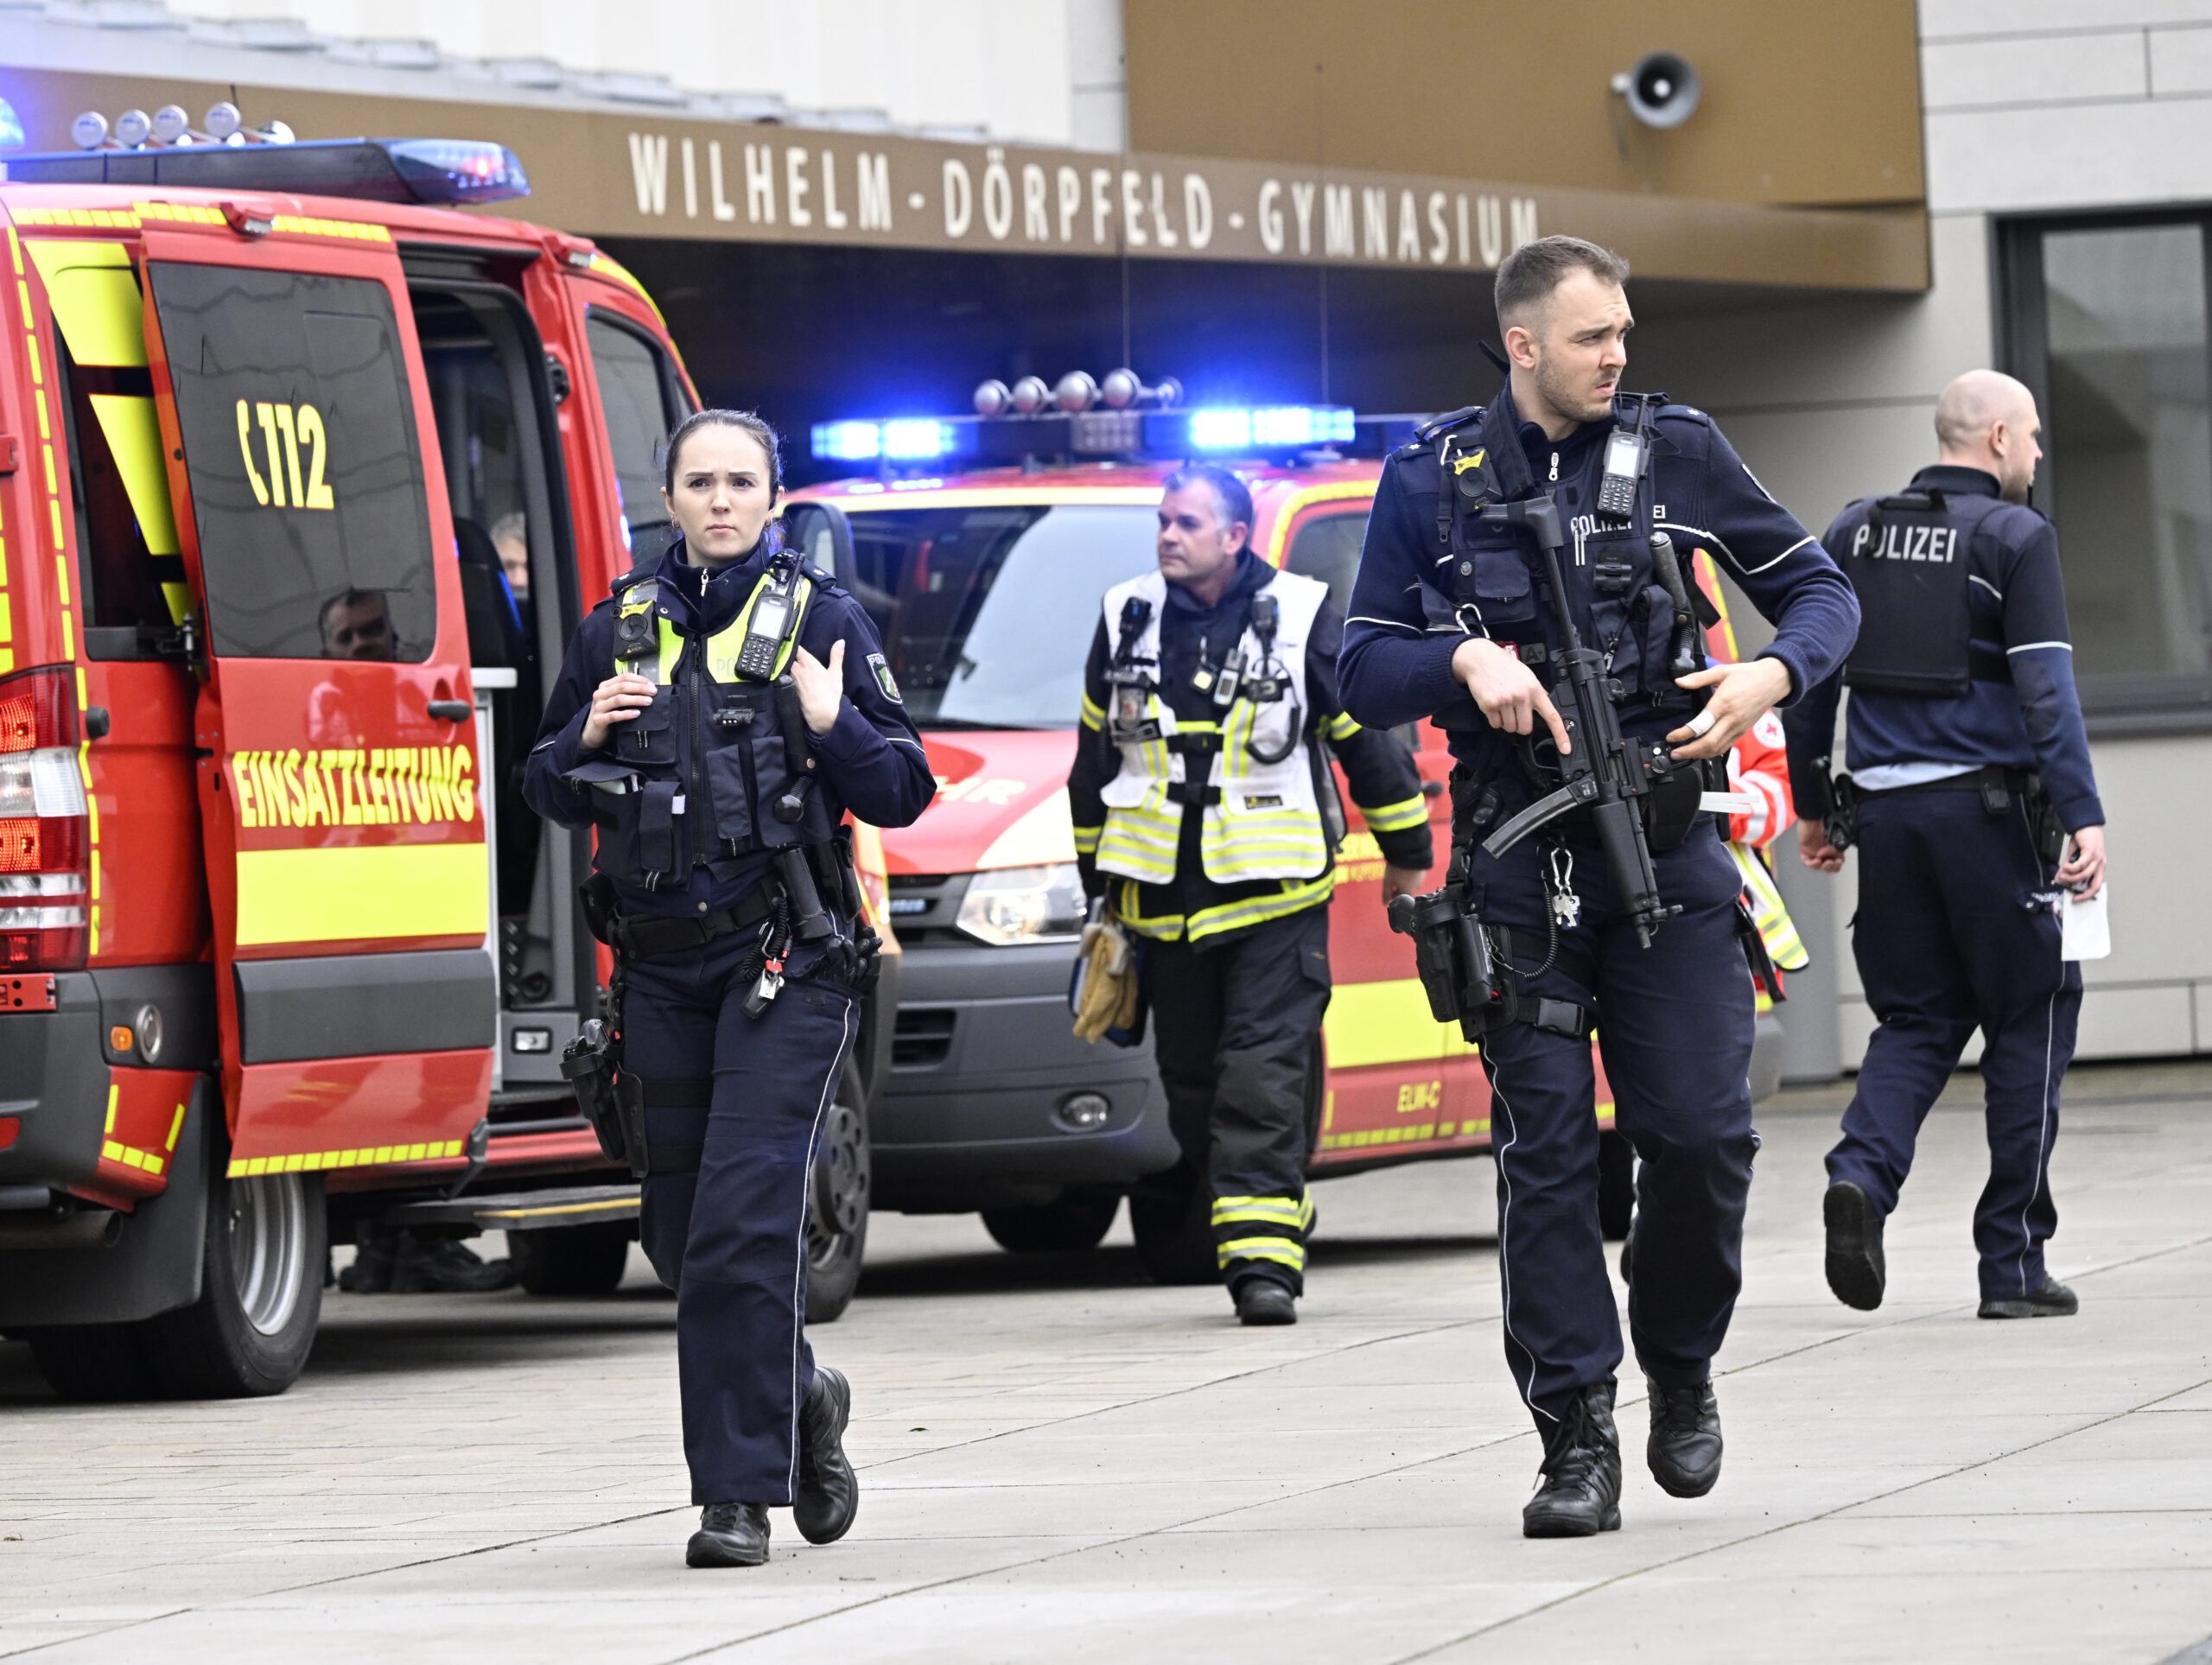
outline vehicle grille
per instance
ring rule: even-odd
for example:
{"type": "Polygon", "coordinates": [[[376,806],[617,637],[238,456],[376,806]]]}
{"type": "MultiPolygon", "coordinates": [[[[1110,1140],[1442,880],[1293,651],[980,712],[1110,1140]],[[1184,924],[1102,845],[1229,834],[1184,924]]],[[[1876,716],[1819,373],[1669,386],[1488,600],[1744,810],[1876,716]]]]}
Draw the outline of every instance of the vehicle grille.
{"type": "Polygon", "coordinates": [[[949,1007],[901,1007],[897,1015],[893,1041],[893,1065],[894,1069],[923,1069],[941,1065],[949,1058],[957,1020],[957,1009],[949,1007]]]}
{"type": "Polygon", "coordinates": [[[891,920],[903,948],[925,948],[949,945],[975,945],[975,939],[956,930],[954,924],[971,874],[891,874],[888,879],[891,920]]]}

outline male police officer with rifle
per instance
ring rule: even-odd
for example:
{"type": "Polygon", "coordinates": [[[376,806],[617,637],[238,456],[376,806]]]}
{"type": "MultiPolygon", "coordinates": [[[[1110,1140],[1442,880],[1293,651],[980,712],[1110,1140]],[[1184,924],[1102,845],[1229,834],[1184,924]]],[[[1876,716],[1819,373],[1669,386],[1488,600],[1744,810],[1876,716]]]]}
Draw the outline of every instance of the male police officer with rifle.
{"type": "Polygon", "coordinates": [[[2045,1269],[2042,1249],[2056,1227],[2047,1169],[2082,994],[2079,965],[2062,961],[2061,893],[2093,899],[2105,882],[2103,822],[2075,686],[2058,553],[2051,524],[2026,504],[2040,448],[2033,396],[2014,378],[1982,369],[1957,378],[1940,397],[1936,416],[1941,461],[1916,473],[1903,494],[1849,505],[1824,539],[1861,600],[1865,626],[1840,677],[1850,689],[1847,775],[1831,782],[1828,768],[1840,687],[1833,678],[1813,689],[1784,720],[1805,863],[1836,872],[1853,842],[1864,851],[1853,948],[1871,1007],[1878,1020],[1827,1166],[1826,1272],[1836,1297],[1862,1311],[1879,1306],[1886,1282],[1882,1229],[1910,1170],[1918,1129],[1977,1026],[1986,1042],[1981,1057],[1992,1172],[1974,1214],[1983,1319],[2072,1315],[2077,1298],[2045,1269]]]}
{"type": "Polygon", "coordinates": [[[1379,487],[1348,618],[1341,672],[1346,709],[1370,728],[1435,717],[1455,755],[1452,878],[1442,892],[1394,904],[1394,924],[1411,931],[1433,1007],[1479,1039],[1491,1087],[1507,1362],[1545,1443],[1539,1488],[1522,1512],[1527,1536],[1581,1536],[1618,1527],[1622,1467],[1611,1408],[1621,1344],[1597,1210],[1599,1141],[1589,1036],[1598,1029],[1623,1131],[1641,1157],[1630,1282],[1630,1331],[1651,1391],[1650,1470],[1673,1496],[1703,1496],[1719,1478],[1722,1440],[1710,1373],[1740,1285],[1740,1241],[1756,1140],[1747,1082],[1755,1012],[1746,957],[1755,934],[1710,813],[1728,747],[1765,711],[1827,677],[1852,642],[1858,613],[1849,588],[1816,542],[1758,484],[1701,411],[1618,391],[1629,327],[1625,262],[1581,239],[1551,236],[1516,250],[1498,270],[1496,307],[1510,362],[1507,385],[1491,404],[1436,420],[1391,458],[1379,487]],[[1688,566],[1694,547],[1712,550],[1778,632],[1756,659],[1705,668],[1699,626],[1712,615],[1688,566]]]}

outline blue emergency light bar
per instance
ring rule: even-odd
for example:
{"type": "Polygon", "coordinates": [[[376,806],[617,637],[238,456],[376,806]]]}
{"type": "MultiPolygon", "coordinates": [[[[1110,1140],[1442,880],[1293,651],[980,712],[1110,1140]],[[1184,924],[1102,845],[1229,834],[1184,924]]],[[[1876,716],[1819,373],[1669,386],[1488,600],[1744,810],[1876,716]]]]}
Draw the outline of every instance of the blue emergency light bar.
{"type": "Polygon", "coordinates": [[[1360,437],[1358,421],[1351,407],[1271,406],[1153,410],[1108,410],[1008,416],[842,421],[814,424],[811,432],[811,454],[820,461],[887,465],[963,457],[993,462],[1045,454],[1185,456],[1196,452],[1256,454],[1297,452],[1353,443],[1360,437]]]}
{"type": "Polygon", "coordinates": [[[429,206],[497,202],[526,196],[531,189],[521,162],[508,147],[489,141],[359,138],[280,143],[206,143],[41,154],[5,157],[0,177],[10,182],[99,184],[293,193],[429,206]]]}

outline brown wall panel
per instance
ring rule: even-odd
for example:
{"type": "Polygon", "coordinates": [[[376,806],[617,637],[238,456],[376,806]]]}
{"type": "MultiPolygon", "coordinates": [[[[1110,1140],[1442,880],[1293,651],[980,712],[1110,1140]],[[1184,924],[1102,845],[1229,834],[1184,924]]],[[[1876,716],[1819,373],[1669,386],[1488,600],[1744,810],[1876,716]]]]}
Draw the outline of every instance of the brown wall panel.
{"type": "Polygon", "coordinates": [[[1843,205],[1921,201],[1923,196],[1916,21],[1912,0],[1567,0],[1510,8],[1460,0],[1400,0],[1387,7],[1324,0],[1124,0],[1131,148],[1142,151],[1326,163],[1332,168],[1410,171],[1609,191],[1635,191],[1763,204],[1843,205]],[[1704,83],[1700,108],[1682,127],[1657,132],[1631,120],[1609,90],[1610,77],[1653,49],[1675,50],[1693,62],[1704,83]]]}

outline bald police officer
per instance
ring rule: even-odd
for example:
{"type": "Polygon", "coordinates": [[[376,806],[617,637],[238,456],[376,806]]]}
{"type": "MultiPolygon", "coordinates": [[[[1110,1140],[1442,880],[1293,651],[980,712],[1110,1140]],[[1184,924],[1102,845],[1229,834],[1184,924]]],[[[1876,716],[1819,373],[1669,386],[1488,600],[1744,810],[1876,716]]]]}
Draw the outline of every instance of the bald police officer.
{"type": "Polygon", "coordinates": [[[1910,1171],[1918,1128],[1979,1027],[1991,1173],[1974,1214],[1983,1319],[2071,1315],[2077,1298],[2046,1271],[2042,1248],[2056,1227],[2047,1172],[2082,992],[2079,966],[2061,961],[2060,889],[2093,898],[2105,881],[2103,821],[2076,692],[2054,528],[2026,502],[2041,448],[2033,396],[2014,378],[1983,369],[1959,377],[1941,395],[1936,421],[1941,458],[1896,496],[1859,500],[1842,512],[1824,540],[1859,595],[1865,626],[1840,677],[1824,680],[1785,719],[1803,861],[1831,873],[1845,863],[1823,821],[1835,809],[1828,769],[1840,688],[1849,686],[1847,762],[1861,866],[1853,951],[1878,1023],[1827,1166],[1826,1271],[1833,1292],[1849,1306],[1875,1309],[1885,1293],[1885,1224],[1910,1171]]]}

